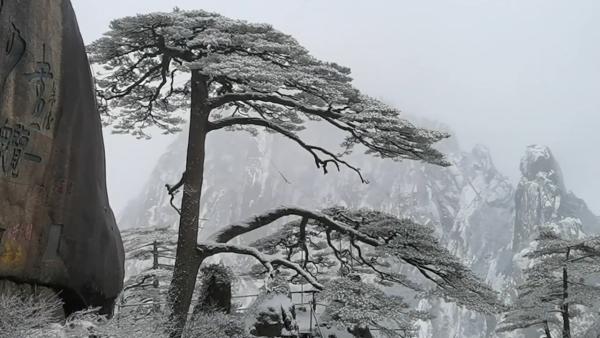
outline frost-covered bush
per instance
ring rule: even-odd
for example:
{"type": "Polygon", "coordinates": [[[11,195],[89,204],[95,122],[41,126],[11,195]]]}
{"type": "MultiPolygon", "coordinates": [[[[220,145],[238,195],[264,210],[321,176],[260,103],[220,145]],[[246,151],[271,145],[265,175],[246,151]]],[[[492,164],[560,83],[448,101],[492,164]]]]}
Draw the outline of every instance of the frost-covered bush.
{"type": "Polygon", "coordinates": [[[155,312],[148,314],[137,314],[133,312],[127,312],[122,314],[118,314],[111,318],[97,314],[95,310],[89,310],[76,313],[70,316],[64,326],[64,337],[72,338],[93,336],[100,338],[128,338],[132,337],[153,338],[167,338],[171,327],[168,321],[168,315],[163,313],[155,312]]]}
{"type": "MultiPolygon", "coordinates": [[[[172,324],[168,322],[169,314],[162,312],[143,313],[130,312],[119,314],[109,319],[89,311],[75,314],[68,319],[65,328],[65,337],[72,338],[93,336],[99,338],[129,338],[133,337],[150,338],[168,338],[172,330],[172,324]]],[[[219,312],[205,312],[203,313],[195,314],[189,322],[184,331],[183,337],[192,338],[202,337],[235,338],[246,338],[244,326],[239,316],[226,314],[219,312]]]]}
{"type": "Polygon", "coordinates": [[[194,309],[194,313],[205,312],[219,312],[230,313],[232,306],[231,302],[232,298],[232,285],[235,279],[233,271],[228,267],[222,264],[211,264],[201,269],[200,285],[199,292],[199,298],[198,303],[194,309]]]}
{"type": "Polygon", "coordinates": [[[62,303],[56,296],[47,294],[30,296],[0,294],[0,332],[4,338],[43,337],[47,337],[53,323],[60,322],[63,311],[62,303]]]}
{"type": "Polygon", "coordinates": [[[193,316],[189,321],[183,336],[185,338],[209,337],[230,338],[245,338],[254,337],[246,333],[244,324],[241,318],[237,315],[230,315],[220,312],[215,312],[211,313],[203,312],[193,316]]]}
{"type": "MultiPolygon", "coordinates": [[[[172,325],[168,322],[169,314],[162,312],[150,312],[128,311],[116,314],[112,319],[98,314],[96,308],[74,313],[65,319],[63,314],[62,303],[58,297],[45,294],[36,296],[24,296],[18,295],[0,295],[0,338],[79,338],[92,336],[96,338],[168,338],[171,331],[172,325]]],[[[195,337],[242,338],[252,337],[246,333],[242,318],[236,315],[230,315],[219,312],[204,312],[195,315],[185,328],[184,337],[195,337]]]]}

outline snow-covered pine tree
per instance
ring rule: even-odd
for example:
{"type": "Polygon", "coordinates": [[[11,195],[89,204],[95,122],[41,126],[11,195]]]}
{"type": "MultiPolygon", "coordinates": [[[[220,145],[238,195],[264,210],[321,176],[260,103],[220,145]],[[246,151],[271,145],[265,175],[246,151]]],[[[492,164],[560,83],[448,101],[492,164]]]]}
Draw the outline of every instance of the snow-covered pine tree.
{"type": "Polygon", "coordinates": [[[600,237],[594,237],[569,240],[562,237],[550,226],[540,228],[540,233],[536,240],[537,248],[524,256],[532,260],[532,265],[524,271],[524,281],[517,287],[518,295],[516,300],[504,317],[498,328],[498,332],[503,332],[535,327],[539,327],[544,330],[546,336],[550,338],[553,327],[558,330],[563,338],[572,338],[572,321],[581,311],[581,307],[588,308],[595,306],[600,300],[600,287],[598,283],[600,275],[600,237]]]}
{"type": "Polygon", "coordinates": [[[521,284],[517,286],[517,298],[504,315],[502,321],[497,328],[497,332],[506,332],[530,328],[538,328],[543,331],[547,338],[551,338],[551,326],[559,327],[561,322],[556,315],[558,310],[556,305],[559,301],[560,295],[559,290],[552,290],[549,288],[556,287],[556,283],[546,286],[549,276],[545,275],[541,275],[531,270],[525,271],[525,281],[521,284]]]}
{"type": "MultiPolygon", "coordinates": [[[[252,256],[260,262],[268,280],[275,269],[283,270],[279,275],[299,284],[310,283],[315,289],[328,291],[326,282],[336,276],[332,271],[345,271],[343,275],[362,274],[387,286],[402,286],[417,292],[440,297],[483,313],[495,313],[501,311],[502,307],[495,292],[478,278],[444,247],[435,236],[433,227],[419,224],[407,219],[400,219],[384,213],[370,210],[350,210],[339,206],[315,212],[294,208],[280,208],[252,218],[247,221],[229,225],[209,237],[207,241],[198,244],[203,254],[211,255],[226,252],[252,256]],[[278,227],[278,231],[257,241],[249,247],[226,243],[242,235],[269,225],[289,216],[301,217],[278,227]],[[402,265],[422,275],[421,281],[412,280],[397,270],[402,265]]],[[[339,321],[359,327],[384,327],[391,324],[387,329],[400,329],[409,333],[407,324],[417,317],[417,312],[408,310],[405,303],[395,297],[394,302],[385,302],[379,305],[381,310],[396,306],[397,317],[381,318],[378,322],[374,317],[362,322],[352,322],[348,319],[339,321]]]]}
{"type": "Polygon", "coordinates": [[[399,296],[389,295],[375,286],[361,281],[361,277],[357,275],[351,275],[344,278],[338,278],[327,283],[325,292],[320,296],[320,300],[328,304],[324,317],[325,325],[340,326],[356,336],[372,337],[371,329],[375,329],[387,337],[396,337],[407,338],[416,336],[415,320],[427,320],[431,317],[426,313],[414,310],[399,296]]]}
{"type": "Polygon", "coordinates": [[[152,13],[114,20],[105,36],[89,45],[90,60],[103,67],[97,78],[98,97],[105,112],[110,112],[107,122],[113,124],[117,132],[130,133],[142,137],[146,136],[144,129],[155,125],[168,133],[178,131],[184,119],[176,112],[182,108],[189,109],[189,137],[185,172],[180,182],[168,188],[170,194],[184,186],[174,274],[170,292],[173,314],[180,330],[184,326],[202,256],[197,253],[198,222],[204,169],[205,140],[209,132],[224,129],[232,130],[262,128],[286,137],[311,155],[317,167],[326,172],[330,168],[346,167],[356,172],[364,182],[360,170],[342,158],[356,145],[361,145],[366,152],[384,158],[418,160],[447,166],[442,154],[432,148],[432,144],[444,138],[446,134],[417,128],[400,117],[399,111],[361,93],[351,85],[350,69],[336,64],[317,60],[293,38],[265,24],[253,24],[202,11],[187,11],[177,9],[169,13],[152,13]],[[341,151],[310,144],[297,132],[318,122],[346,135],[341,144],[341,151]]]}

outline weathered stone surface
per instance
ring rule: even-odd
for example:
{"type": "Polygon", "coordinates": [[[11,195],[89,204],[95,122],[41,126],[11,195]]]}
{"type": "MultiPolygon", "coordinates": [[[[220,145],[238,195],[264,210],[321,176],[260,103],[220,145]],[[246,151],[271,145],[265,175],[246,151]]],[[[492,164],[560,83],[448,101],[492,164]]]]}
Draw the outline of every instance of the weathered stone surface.
{"type": "Polygon", "coordinates": [[[44,285],[61,290],[71,309],[87,306],[110,306],[122,288],[123,272],[123,246],[108,200],[106,191],[104,150],[101,126],[96,107],[93,83],[84,46],[72,7],[68,0],[0,0],[0,271],[0,279],[7,279],[24,283],[44,285]]]}
{"type": "Polygon", "coordinates": [[[251,306],[249,313],[254,314],[246,319],[249,331],[252,335],[262,337],[288,337],[297,336],[298,328],[298,324],[296,320],[296,313],[295,306],[291,298],[291,291],[290,287],[285,279],[280,277],[275,277],[270,284],[270,291],[259,296],[251,306]]]}
{"type": "Polygon", "coordinates": [[[513,252],[518,253],[530,246],[537,236],[539,227],[555,224],[562,235],[568,238],[576,238],[582,231],[587,234],[598,234],[600,230],[600,223],[597,217],[590,211],[585,202],[567,189],[565,185],[559,164],[548,147],[536,145],[530,145],[527,149],[520,165],[522,176],[515,193],[515,222],[513,234],[513,252]]]}

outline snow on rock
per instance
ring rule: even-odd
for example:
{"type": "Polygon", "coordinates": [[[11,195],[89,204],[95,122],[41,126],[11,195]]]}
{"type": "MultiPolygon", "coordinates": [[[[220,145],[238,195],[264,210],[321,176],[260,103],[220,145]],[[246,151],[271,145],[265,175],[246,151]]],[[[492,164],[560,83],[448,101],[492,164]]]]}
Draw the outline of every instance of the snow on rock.
{"type": "MultiPolygon", "coordinates": [[[[537,145],[528,146],[520,164],[520,168],[522,176],[515,192],[515,219],[512,243],[513,256],[511,277],[505,285],[509,299],[515,296],[514,292],[515,286],[522,281],[522,271],[531,266],[532,262],[525,256],[536,248],[536,240],[541,226],[553,228],[562,237],[570,239],[579,239],[591,234],[598,234],[600,230],[600,223],[597,218],[588,208],[584,201],[580,199],[567,189],[558,163],[548,147],[537,145]]],[[[504,337],[527,337],[536,335],[537,331],[532,329],[516,332],[504,337]]]]}
{"type": "Polygon", "coordinates": [[[514,252],[517,253],[528,247],[536,237],[539,226],[555,226],[560,234],[572,238],[580,238],[584,233],[591,234],[596,234],[600,232],[600,223],[597,218],[588,208],[585,202],[566,189],[560,167],[549,148],[537,145],[528,146],[520,165],[522,176],[517,188],[515,197],[516,205],[515,223],[512,247],[514,252]]]}

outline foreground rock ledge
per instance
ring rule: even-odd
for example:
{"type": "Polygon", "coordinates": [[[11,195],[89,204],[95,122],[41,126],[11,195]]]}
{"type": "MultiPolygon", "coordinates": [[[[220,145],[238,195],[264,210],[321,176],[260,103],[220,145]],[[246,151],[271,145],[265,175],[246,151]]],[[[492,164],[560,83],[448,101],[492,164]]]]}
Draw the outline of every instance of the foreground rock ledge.
{"type": "Polygon", "coordinates": [[[65,301],[67,313],[89,306],[101,306],[104,312],[109,312],[122,287],[124,258],[122,242],[108,200],[106,189],[104,149],[101,125],[95,102],[94,87],[84,46],[70,0],[0,0],[0,279],[32,285],[43,285],[59,292],[65,301]]]}

